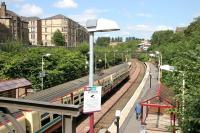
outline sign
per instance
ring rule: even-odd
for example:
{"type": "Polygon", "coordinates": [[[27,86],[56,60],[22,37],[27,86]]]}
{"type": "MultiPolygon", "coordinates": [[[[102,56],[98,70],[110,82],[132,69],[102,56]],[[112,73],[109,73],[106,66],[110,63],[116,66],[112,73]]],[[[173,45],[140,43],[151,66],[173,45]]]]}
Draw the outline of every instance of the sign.
{"type": "Polygon", "coordinates": [[[84,99],[83,112],[86,113],[94,112],[102,110],[101,109],[101,94],[102,86],[95,86],[91,87],[87,87],[85,91],[84,92],[84,99]]]}

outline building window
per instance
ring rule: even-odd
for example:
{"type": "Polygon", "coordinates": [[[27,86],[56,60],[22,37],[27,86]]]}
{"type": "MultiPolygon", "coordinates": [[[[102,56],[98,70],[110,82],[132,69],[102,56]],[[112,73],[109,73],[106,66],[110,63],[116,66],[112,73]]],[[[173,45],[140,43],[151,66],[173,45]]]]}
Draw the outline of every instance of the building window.
{"type": "Polygon", "coordinates": [[[47,28],[45,28],[45,32],[47,32],[47,28]]]}
{"type": "Polygon", "coordinates": [[[45,35],[45,40],[47,40],[47,35],[45,35]]]}

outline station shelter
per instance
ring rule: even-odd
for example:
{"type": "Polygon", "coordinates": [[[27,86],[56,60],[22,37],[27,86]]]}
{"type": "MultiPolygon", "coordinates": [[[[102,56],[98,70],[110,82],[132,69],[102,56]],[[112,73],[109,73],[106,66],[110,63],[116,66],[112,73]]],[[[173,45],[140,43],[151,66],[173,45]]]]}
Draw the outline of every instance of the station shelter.
{"type": "MultiPolygon", "coordinates": [[[[176,100],[174,99],[174,95],[173,91],[168,88],[164,87],[162,84],[158,84],[156,89],[149,89],[149,91],[145,94],[147,94],[140,102],[142,110],[141,115],[141,125],[146,124],[145,121],[148,116],[148,114],[155,114],[159,115],[167,111],[165,110],[168,109],[175,109],[177,104],[176,100]]],[[[170,113],[170,123],[173,128],[173,133],[175,133],[176,117],[175,113],[170,113]]]]}

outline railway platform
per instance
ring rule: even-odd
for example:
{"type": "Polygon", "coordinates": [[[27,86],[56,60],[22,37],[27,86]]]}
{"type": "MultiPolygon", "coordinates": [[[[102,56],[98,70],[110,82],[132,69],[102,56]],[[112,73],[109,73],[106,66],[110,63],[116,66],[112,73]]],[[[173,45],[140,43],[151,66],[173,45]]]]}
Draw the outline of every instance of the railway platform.
{"type": "MultiPolygon", "coordinates": [[[[148,117],[145,117],[142,124],[141,125],[141,120],[137,120],[136,118],[135,111],[134,107],[135,109],[136,104],[141,102],[148,95],[152,96],[154,95],[149,92],[153,93],[157,91],[158,81],[158,70],[153,64],[149,63],[147,63],[147,69],[145,77],[133,96],[122,111],[121,113],[120,122],[120,133],[166,133],[170,132],[170,127],[172,124],[172,117],[161,109],[161,113],[158,114],[156,111],[151,109],[148,111],[152,112],[148,114],[148,117]],[[151,80],[149,75],[151,70],[151,80]]],[[[108,131],[112,133],[116,133],[116,127],[114,123],[108,128],[108,131]]],[[[146,112],[145,108],[142,112],[146,112]]],[[[177,121],[176,124],[177,126],[177,121]]]]}

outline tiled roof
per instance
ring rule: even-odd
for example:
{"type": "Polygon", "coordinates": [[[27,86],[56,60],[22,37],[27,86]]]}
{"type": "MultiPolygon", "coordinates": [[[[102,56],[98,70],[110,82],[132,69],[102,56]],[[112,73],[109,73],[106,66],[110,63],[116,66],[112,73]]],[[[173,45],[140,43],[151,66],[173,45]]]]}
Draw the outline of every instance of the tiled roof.
{"type": "Polygon", "coordinates": [[[24,78],[19,78],[21,79],[9,80],[1,81],[0,84],[0,92],[1,92],[5,91],[19,88],[29,86],[31,85],[31,82],[30,82],[24,78]]]}
{"type": "Polygon", "coordinates": [[[38,17],[33,16],[35,17],[27,17],[21,16],[21,18],[23,21],[27,21],[40,20],[40,18],[38,17]]]}
{"type": "Polygon", "coordinates": [[[5,12],[11,16],[20,17],[14,12],[9,10],[5,10],[7,11],[5,12]]]}
{"type": "Polygon", "coordinates": [[[66,19],[67,17],[61,14],[59,14],[57,15],[51,17],[45,18],[43,19],[66,19]]]}

